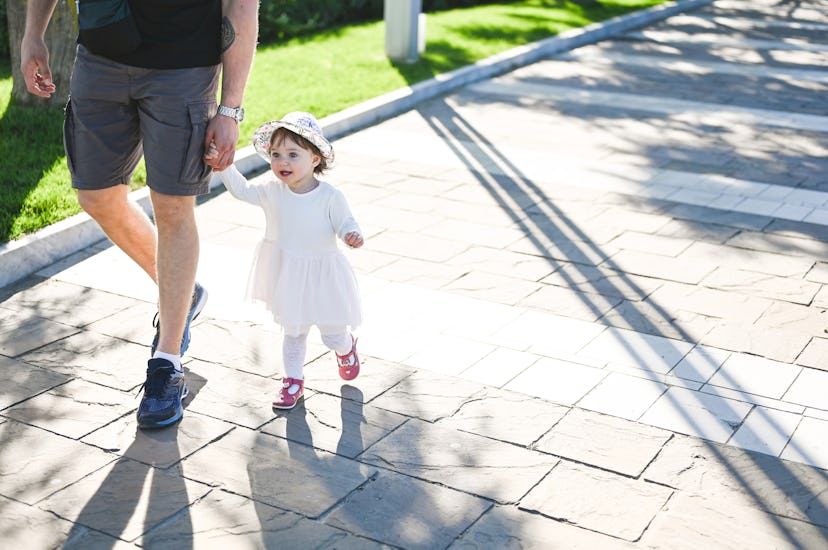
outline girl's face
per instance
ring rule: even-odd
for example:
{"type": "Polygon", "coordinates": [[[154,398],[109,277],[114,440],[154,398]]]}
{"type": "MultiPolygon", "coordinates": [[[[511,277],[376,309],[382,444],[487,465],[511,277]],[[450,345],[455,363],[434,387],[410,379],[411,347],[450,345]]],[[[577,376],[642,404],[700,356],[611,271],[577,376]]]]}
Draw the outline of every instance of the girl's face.
{"type": "Polygon", "coordinates": [[[270,148],[270,163],[271,169],[275,176],[284,183],[293,191],[297,193],[304,193],[310,191],[316,187],[318,183],[314,176],[314,170],[321,160],[319,156],[314,154],[310,151],[301,147],[288,136],[274,141],[270,148]]]}

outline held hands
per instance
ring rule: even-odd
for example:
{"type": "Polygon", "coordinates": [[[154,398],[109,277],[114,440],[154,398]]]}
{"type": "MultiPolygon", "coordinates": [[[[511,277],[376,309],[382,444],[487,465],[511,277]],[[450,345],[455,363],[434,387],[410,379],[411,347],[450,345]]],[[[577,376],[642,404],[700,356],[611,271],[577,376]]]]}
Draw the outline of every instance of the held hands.
{"type": "MultiPolygon", "coordinates": [[[[214,162],[219,158],[219,154],[218,149],[215,144],[215,142],[210,142],[209,146],[207,146],[203,159],[206,164],[212,166],[212,162],[214,162]]],[[[219,171],[219,169],[213,168],[219,171]]]]}
{"type": "Polygon", "coordinates": [[[343,240],[349,247],[354,248],[358,248],[362,246],[364,242],[363,238],[357,231],[353,231],[348,233],[344,236],[343,240]]]}
{"type": "Polygon", "coordinates": [[[205,150],[204,163],[218,171],[223,170],[233,164],[236,146],[239,135],[238,123],[233,119],[227,116],[217,115],[212,119],[208,125],[205,138],[205,150]],[[216,152],[211,152],[213,148],[216,152]]]}

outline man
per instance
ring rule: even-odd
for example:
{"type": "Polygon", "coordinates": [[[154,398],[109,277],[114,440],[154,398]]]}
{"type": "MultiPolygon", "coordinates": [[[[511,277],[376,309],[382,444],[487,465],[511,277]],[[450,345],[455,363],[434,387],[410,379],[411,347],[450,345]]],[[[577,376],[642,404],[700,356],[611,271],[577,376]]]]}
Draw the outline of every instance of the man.
{"type": "MultiPolygon", "coordinates": [[[[80,1],[79,6],[79,40],[64,123],[64,140],[68,164],[81,207],[99,224],[107,236],[143,269],[158,284],[158,322],[142,398],[137,414],[140,428],[164,427],[178,421],[183,415],[182,400],[187,394],[180,358],[190,343],[189,325],[205,305],[206,293],[195,281],[200,244],[194,215],[195,197],[208,192],[212,168],[221,170],[232,164],[239,134],[238,123],[243,119],[242,100],[255,51],[258,28],[258,2],[254,0],[108,0],[80,1]],[[131,175],[143,154],[156,226],[127,197],[131,175]],[[220,154],[205,164],[203,157],[206,146],[213,143],[220,154]],[[221,71],[221,102],[217,107],[216,98],[221,71]]],[[[21,69],[30,93],[47,98],[54,92],[44,34],[58,0],[29,0],[21,56],[21,69]]]]}

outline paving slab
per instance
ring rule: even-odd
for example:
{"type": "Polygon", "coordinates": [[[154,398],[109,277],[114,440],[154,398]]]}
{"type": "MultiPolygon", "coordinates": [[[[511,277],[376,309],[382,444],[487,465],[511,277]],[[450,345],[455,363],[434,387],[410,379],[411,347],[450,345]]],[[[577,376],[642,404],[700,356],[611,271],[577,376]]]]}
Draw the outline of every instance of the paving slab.
{"type": "Polygon", "coordinates": [[[565,522],[558,521],[538,514],[523,511],[513,506],[495,506],[491,508],[467,531],[450,546],[451,550],[465,550],[494,548],[539,550],[548,548],[551,541],[563,548],[586,550],[594,548],[604,548],[610,550],[635,548],[631,543],[565,522]]]}
{"type": "Polygon", "coordinates": [[[411,420],[390,435],[367,450],[360,460],[411,476],[424,479],[503,503],[515,503],[547,474],[558,461],[555,457],[476,435],[460,432],[418,420],[411,420]]]}
{"type": "Polygon", "coordinates": [[[460,380],[456,378],[427,371],[419,371],[404,379],[371,402],[372,404],[385,409],[432,422],[444,417],[451,416],[467,402],[473,399],[483,390],[484,386],[476,383],[460,380]]]}
{"type": "Polygon", "coordinates": [[[23,312],[2,308],[3,316],[0,320],[0,353],[7,357],[18,357],[30,351],[79,332],[77,328],[59,323],[39,316],[34,316],[29,312],[23,312]]]}
{"type": "Polygon", "coordinates": [[[437,421],[436,425],[484,436],[495,440],[508,442],[527,447],[532,445],[560,421],[569,410],[569,408],[519,393],[491,388],[487,388],[482,392],[475,395],[474,399],[466,402],[452,416],[443,418],[437,421]]]}
{"type": "Polygon", "coordinates": [[[140,535],[161,523],[205,496],[211,489],[207,486],[189,481],[172,472],[161,470],[127,459],[121,459],[110,464],[49,498],[41,504],[42,508],[81,525],[127,541],[134,541],[140,535]]]}
{"type": "Polygon", "coordinates": [[[30,364],[68,376],[82,378],[88,381],[124,391],[136,391],[145,378],[143,365],[139,369],[123,369],[123,365],[134,361],[135,357],[144,358],[150,356],[149,345],[140,345],[89,331],[77,332],[72,330],[72,334],[46,344],[20,356],[20,359],[30,364]]]}
{"type": "Polygon", "coordinates": [[[239,369],[228,368],[221,365],[197,360],[188,362],[185,372],[189,391],[189,395],[185,403],[188,411],[192,411],[231,423],[255,429],[272,420],[276,414],[263,405],[273,400],[280,386],[279,381],[266,377],[254,375],[239,369]]]}
{"type": "Polygon", "coordinates": [[[32,366],[25,363],[4,357],[0,357],[0,368],[4,372],[5,378],[2,390],[0,394],[0,409],[5,409],[10,406],[28,399],[39,394],[44,391],[65,383],[72,378],[62,374],[32,366]]]}
{"type": "Polygon", "coordinates": [[[91,432],[116,420],[138,408],[133,395],[79,379],[75,379],[38,395],[4,411],[4,416],[73,439],[79,439],[91,432]]]}
{"type": "Polygon", "coordinates": [[[295,511],[307,517],[318,518],[375,474],[376,469],[293,441],[242,428],[236,428],[227,435],[205,447],[175,467],[187,478],[212,485],[266,504],[295,511]],[[216,464],[221,464],[221,474],[216,469],[216,464]]]}
{"type": "Polygon", "coordinates": [[[594,531],[629,541],[637,541],[659,511],[667,502],[673,491],[667,487],[615,475],[605,471],[566,461],[562,462],[520,502],[520,508],[533,511],[594,531]],[[593,496],[599,492],[603,497],[597,502],[593,496]],[[617,506],[620,501],[626,504],[622,507],[617,506]]]}
{"type": "Polygon", "coordinates": [[[673,436],[670,432],[621,419],[584,410],[575,409],[571,411],[534,445],[535,449],[582,463],[589,464],[636,479],[659,453],[664,444],[673,436]]]}
{"type": "Polygon", "coordinates": [[[0,482],[0,494],[26,504],[33,505],[59,490],[69,486],[116,459],[114,455],[76,441],[33,427],[17,422],[10,421],[0,424],[0,433],[3,441],[0,482]],[[65,459],[72,456],[72,460],[65,459]]]}
{"type": "Polygon", "coordinates": [[[472,524],[492,504],[486,500],[436,484],[427,483],[415,478],[382,470],[374,476],[357,492],[352,495],[325,519],[325,523],[396,547],[429,549],[445,547],[472,524]]]}
{"type": "Polygon", "coordinates": [[[0,536],[5,544],[29,545],[40,548],[59,547],[68,537],[73,528],[73,524],[69,521],[57,517],[52,514],[5,497],[0,496],[0,536]]]}
{"type": "Polygon", "coordinates": [[[138,540],[143,547],[173,549],[184,547],[201,548],[228,546],[242,546],[252,548],[275,548],[301,541],[301,545],[308,548],[377,549],[385,547],[377,543],[302,517],[296,514],[220,490],[213,490],[186,511],[178,514],[157,528],[152,530],[138,540]]]}
{"type": "Polygon", "coordinates": [[[641,478],[678,489],[684,493],[695,494],[712,501],[719,501],[757,508],[777,515],[799,520],[828,528],[828,495],[825,491],[827,476],[824,470],[810,468],[802,464],[778,459],[764,454],[756,453],[721,445],[712,445],[694,438],[678,436],[671,440],[644,473],[641,478]]]}
{"type": "MultiPolygon", "coordinates": [[[[323,394],[317,394],[309,399],[306,398],[293,409],[283,413],[261,428],[262,432],[349,458],[356,458],[375,443],[396,429],[408,419],[408,417],[371,406],[366,406],[359,400],[351,400],[323,394]]],[[[360,391],[355,387],[351,387],[354,393],[360,391]]]]}
{"type": "Polygon", "coordinates": [[[132,414],[125,416],[85,437],[84,442],[120,456],[160,468],[167,468],[179,462],[189,455],[230,431],[234,426],[225,422],[187,411],[184,419],[173,427],[165,430],[138,430],[136,415],[132,414]]]}
{"type": "Polygon", "coordinates": [[[721,443],[726,442],[751,410],[751,405],[737,400],[699,392],[679,387],[670,387],[647,411],[640,419],[644,423],[672,431],[695,436],[721,443]]]}
{"type": "Polygon", "coordinates": [[[828,535],[826,529],[804,522],[771,515],[755,508],[736,505],[730,502],[715,501],[696,495],[680,494],[668,504],[665,513],[656,518],[648,531],[641,540],[642,547],[655,548],[697,548],[701,545],[714,544],[716,548],[729,549],[743,548],[746,543],[752,548],[782,549],[815,548],[822,546],[828,535]]]}

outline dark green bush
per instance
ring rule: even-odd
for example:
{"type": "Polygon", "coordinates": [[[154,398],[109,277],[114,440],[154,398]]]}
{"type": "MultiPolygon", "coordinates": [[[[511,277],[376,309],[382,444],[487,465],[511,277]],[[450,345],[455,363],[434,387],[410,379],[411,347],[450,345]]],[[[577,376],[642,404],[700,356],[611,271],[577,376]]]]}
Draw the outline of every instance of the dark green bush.
{"type": "Polygon", "coordinates": [[[7,15],[6,0],[0,0],[0,63],[4,63],[10,59],[10,49],[8,28],[7,19],[7,15]]]}
{"type": "MultiPolygon", "coordinates": [[[[262,0],[260,5],[259,26],[259,42],[264,44],[277,42],[335,26],[344,24],[379,20],[383,18],[384,0],[262,0]]],[[[484,4],[499,3],[489,0],[423,0],[423,12],[429,12],[484,4]]]]}
{"type": "MultiPolygon", "coordinates": [[[[335,26],[344,24],[379,20],[383,18],[384,0],[261,0],[259,21],[260,25],[259,43],[272,43],[307,34],[335,26]]],[[[491,0],[422,0],[423,12],[431,12],[477,5],[496,3],[491,0]]],[[[6,10],[6,0],[0,0],[0,60],[4,61],[9,60],[10,52],[6,10]]]]}
{"type": "Polygon", "coordinates": [[[383,0],[263,0],[260,5],[259,26],[259,42],[270,43],[306,34],[340,24],[372,20],[382,16],[383,0]]]}

